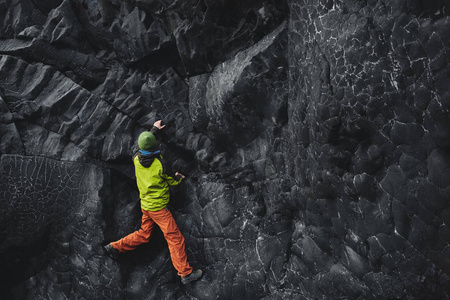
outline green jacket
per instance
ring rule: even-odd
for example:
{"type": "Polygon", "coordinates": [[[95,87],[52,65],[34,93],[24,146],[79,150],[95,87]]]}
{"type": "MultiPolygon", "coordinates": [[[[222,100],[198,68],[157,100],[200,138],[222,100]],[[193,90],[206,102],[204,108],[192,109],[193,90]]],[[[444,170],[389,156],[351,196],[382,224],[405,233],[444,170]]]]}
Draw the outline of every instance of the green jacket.
{"type": "Polygon", "coordinates": [[[162,157],[159,152],[153,155],[144,155],[138,150],[133,159],[138,188],[140,193],[141,205],[141,209],[149,211],[157,211],[166,207],[170,197],[169,186],[175,186],[180,184],[183,178],[180,176],[176,179],[168,175],[167,175],[162,157]]]}

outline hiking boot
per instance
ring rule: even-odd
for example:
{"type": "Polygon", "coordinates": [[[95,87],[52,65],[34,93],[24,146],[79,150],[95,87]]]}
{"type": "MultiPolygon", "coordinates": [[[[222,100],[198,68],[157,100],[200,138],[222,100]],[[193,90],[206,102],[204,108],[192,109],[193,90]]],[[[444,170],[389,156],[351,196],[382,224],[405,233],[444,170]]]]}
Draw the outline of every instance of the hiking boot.
{"type": "Polygon", "coordinates": [[[190,274],[186,276],[182,277],[181,276],[181,281],[183,284],[187,284],[191,282],[199,279],[202,275],[202,270],[199,269],[199,270],[194,271],[190,274]]]}
{"type": "Polygon", "coordinates": [[[119,255],[119,251],[117,249],[113,248],[111,244],[107,244],[109,245],[104,246],[104,248],[107,253],[111,258],[115,260],[118,259],[119,255]]]}

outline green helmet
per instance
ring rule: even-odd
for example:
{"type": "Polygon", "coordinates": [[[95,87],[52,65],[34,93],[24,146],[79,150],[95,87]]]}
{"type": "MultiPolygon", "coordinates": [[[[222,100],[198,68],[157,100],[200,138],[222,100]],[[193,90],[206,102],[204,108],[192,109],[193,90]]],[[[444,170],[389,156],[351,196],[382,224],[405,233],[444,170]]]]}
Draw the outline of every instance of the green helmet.
{"type": "Polygon", "coordinates": [[[155,137],[151,132],[147,131],[141,133],[138,139],[138,145],[141,150],[149,150],[153,148],[157,145],[157,142],[155,137]]]}

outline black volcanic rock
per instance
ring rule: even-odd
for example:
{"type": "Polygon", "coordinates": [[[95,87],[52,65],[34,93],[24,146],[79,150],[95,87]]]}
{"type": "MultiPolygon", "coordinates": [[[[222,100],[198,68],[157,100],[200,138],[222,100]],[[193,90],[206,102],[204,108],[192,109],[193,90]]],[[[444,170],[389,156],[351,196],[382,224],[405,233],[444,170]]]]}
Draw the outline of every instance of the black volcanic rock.
{"type": "Polygon", "coordinates": [[[0,220],[2,231],[1,258],[2,272],[1,276],[3,291],[10,290],[14,298],[39,298],[43,296],[57,298],[71,294],[71,290],[76,286],[78,297],[112,298],[115,293],[120,293],[119,278],[105,278],[103,274],[117,272],[119,267],[103,256],[100,245],[104,238],[104,231],[108,230],[103,205],[111,201],[103,197],[112,192],[110,171],[93,165],[74,162],[52,160],[36,156],[6,155],[1,156],[1,202],[2,214],[0,220]],[[21,288],[21,281],[29,288],[21,288]],[[103,187],[107,189],[105,195],[102,191],[103,187]]]}
{"type": "Polygon", "coordinates": [[[42,2],[29,0],[0,0],[0,271],[0,299],[450,299],[450,155],[449,85],[450,21],[448,1],[319,0],[259,1],[168,1],[162,0],[104,1],[59,0],[42,2]],[[158,229],[150,242],[112,262],[101,247],[139,228],[141,214],[131,155],[139,134],[161,118],[167,125],[159,136],[164,157],[188,179],[173,191],[169,206],[185,238],[189,263],[205,272],[201,280],[184,287],[171,264],[167,243],[158,229]]]}

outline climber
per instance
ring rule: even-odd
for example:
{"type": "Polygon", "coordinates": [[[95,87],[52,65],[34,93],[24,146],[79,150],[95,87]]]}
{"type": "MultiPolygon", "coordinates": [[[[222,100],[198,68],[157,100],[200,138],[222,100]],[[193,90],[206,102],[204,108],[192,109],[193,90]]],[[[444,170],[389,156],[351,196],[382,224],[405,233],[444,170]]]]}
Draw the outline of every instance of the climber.
{"type": "Polygon", "coordinates": [[[183,284],[198,280],[202,275],[202,270],[193,271],[187,260],[187,256],[185,250],[185,241],[171,213],[166,207],[169,201],[169,186],[178,186],[185,177],[177,171],[173,177],[168,175],[165,163],[158,149],[155,135],[158,136],[158,132],[166,126],[161,124],[161,120],[155,122],[150,132],[145,131],[139,135],[138,142],[139,148],[134,152],[133,159],[138,189],[140,193],[142,216],[141,228],[134,232],[115,242],[110,243],[104,247],[106,251],[113,259],[117,259],[120,253],[135,249],[138,245],[149,242],[155,223],[160,227],[168,244],[169,249],[172,262],[179,275],[183,284]]]}

